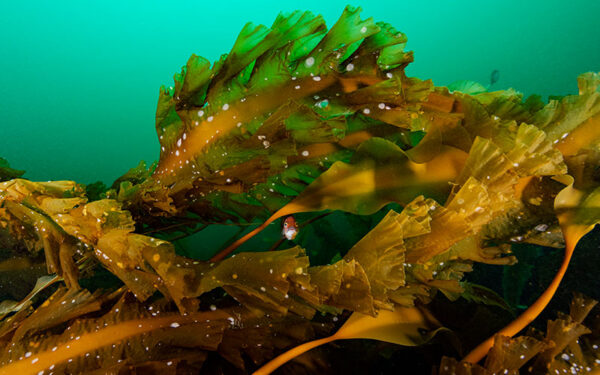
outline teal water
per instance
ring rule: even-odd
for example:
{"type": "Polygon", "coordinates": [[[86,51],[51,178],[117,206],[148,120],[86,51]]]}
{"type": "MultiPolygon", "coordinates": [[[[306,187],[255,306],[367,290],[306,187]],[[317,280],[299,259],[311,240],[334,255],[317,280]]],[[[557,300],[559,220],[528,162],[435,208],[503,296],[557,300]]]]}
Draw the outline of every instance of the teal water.
{"type": "MultiPolygon", "coordinates": [[[[8,159],[13,167],[27,171],[25,177],[35,180],[71,179],[84,183],[100,180],[109,183],[142,159],[153,162],[158,156],[158,144],[154,130],[154,112],[160,84],[171,85],[173,76],[194,52],[213,60],[229,50],[245,22],[271,24],[279,12],[300,9],[323,15],[329,25],[334,24],[347,1],[261,1],[224,2],[182,1],[114,1],[92,2],[62,1],[0,2],[0,156],[8,159]]],[[[496,68],[501,73],[496,89],[513,87],[526,95],[537,93],[544,97],[577,93],[576,76],[584,71],[600,71],[600,29],[598,25],[599,1],[547,1],[356,1],[351,4],[363,7],[362,17],[390,23],[408,36],[407,49],[415,51],[415,61],[407,70],[408,74],[424,79],[430,78],[438,85],[446,85],[456,80],[467,79],[488,83],[491,72],[496,68]]]]}

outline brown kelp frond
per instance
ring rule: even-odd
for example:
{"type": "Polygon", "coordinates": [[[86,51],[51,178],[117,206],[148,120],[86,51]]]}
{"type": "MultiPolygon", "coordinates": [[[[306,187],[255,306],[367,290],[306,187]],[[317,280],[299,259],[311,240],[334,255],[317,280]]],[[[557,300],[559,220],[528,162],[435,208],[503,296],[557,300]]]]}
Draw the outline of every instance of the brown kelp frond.
{"type": "Polygon", "coordinates": [[[29,316],[23,321],[19,325],[11,339],[17,341],[24,337],[30,331],[41,331],[80,316],[100,309],[101,305],[100,292],[92,293],[84,289],[77,290],[61,287],[41,305],[29,316]]]}
{"type": "Polygon", "coordinates": [[[243,370],[246,365],[246,355],[256,365],[273,356],[273,351],[294,343],[312,338],[315,333],[314,325],[306,319],[290,317],[285,320],[259,318],[244,308],[212,308],[208,311],[180,315],[164,300],[143,304],[136,301],[131,294],[118,292],[107,294],[67,291],[63,289],[39,308],[49,310],[52,304],[68,305],[62,313],[57,312],[53,315],[61,320],[42,322],[37,311],[20,326],[25,327],[32,318],[35,322],[35,327],[30,324],[28,328],[20,328],[6,344],[0,355],[0,374],[20,373],[36,374],[41,371],[59,373],[122,371],[135,368],[164,368],[178,374],[194,367],[199,372],[209,352],[218,352],[222,358],[243,370]],[[82,297],[95,306],[82,309],[79,303],[82,297]],[[108,307],[104,305],[120,295],[120,299],[108,307]],[[101,316],[89,313],[100,308],[103,312],[101,316]]]}
{"type": "Polygon", "coordinates": [[[600,368],[600,362],[598,358],[598,341],[597,322],[590,321],[593,331],[582,324],[597,302],[581,295],[576,293],[571,303],[570,315],[559,314],[559,318],[548,322],[545,336],[532,330],[525,335],[513,338],[497,335],[483,366],[475,364],[458,361],[452,358],[444,357],[437,371],[437,375],[454,374],[476,374],[487,375],[503,373],[508,374],[518,374],[523,372],[538,374],[552,374],[588,372],[600,368]]]}
{"type": "Polygon", "coordinates": [[[16,339],[2,351],[0,373],[5,374],[18,372],[36,374],[42,371],[66,373],[86,371],[114,366],[124,361],[128,364],[150,360],[165,361],[174,361],[182,357],[193,362],[195,358],[191,348],[210,350],[216,350],[221,340],[223,331],[232,324],[228,319],[232,313],[222,310],[199,313],[183,316],[176,313],[162,311],[160,304],[143,306],[124,296],[114,307],[100,318],[85,318],[73,321],[62,333],[37,331],[20,340],[16,339]],[[189,332],[196,332],[196,335],[188,336],[189,332]]]}

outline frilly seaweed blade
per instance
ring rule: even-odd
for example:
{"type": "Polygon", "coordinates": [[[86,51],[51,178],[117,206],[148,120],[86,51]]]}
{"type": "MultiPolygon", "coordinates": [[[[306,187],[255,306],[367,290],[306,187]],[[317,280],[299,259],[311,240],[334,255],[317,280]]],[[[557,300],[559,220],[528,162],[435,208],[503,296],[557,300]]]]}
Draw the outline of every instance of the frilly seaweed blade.
{"type": "MultiPolygon", "coordinates": [[[[0,373],[242,373],[254,370],[263,375],[311,348],[336,340],[359,338],[378,340],[406,346],[420,346],[445,329],[426,306],[438,295],[510,309],[501,297],[485,287],[462,281],[475,262],[506,266],[516,263],[509,246],[516,241],[566,247],[564,262],[548,290],[518,319],[473,351],[462,365],[445,358],[441,365],[483,372],[465,362],[478,362],[496,342],[484,370],[517,369],[539,352],[538,368],[564,365],[546,343],[533,346],[537,352],[517,350],[523,339],[508,340],[538,315],[557,289],[578,241],[600,221],[600,183],[596,175],[600,164],[600,98],[598,73],[587,73],[579,76],[579,94],[544,103],[511,90],[466,94],[406,76],[404,69],[412,60],[412,53],[404,51],[406,37],[387,24],[359,19],[360,9],[348,7],[328,31],[322,18],[303,11],[278,16],[271,28],[246,24],[230,52],[214,64],[193,54],[171,88],[161,88],[155,119],[161,150],[159,161],[149,167],[143,162],[123,175],[102,195],[98,186],[84,186],[71,181],[37,182],[16,178],[23,174],[2,161],[5,182],[0,182],[0,272],[21,273],[38,282],[0,304],[0,373]],[[220,249],[196,243],[193,255],[183,256],[175,251],[178,240],[210,225],[234,225],[241,229],[220,249]],[[246,242],[278,219],[296,214],[301,232],[289,248],[246,242]],[[244,243],[251,251],[232,254],[244,243]],[[315,263],[314,254],[328,261],[315,263]],[[248,224],[256,227],[243,233],[248,224]]],[[[305,371],[323,371],[317,359],[294,363],[305,371]]],[[[572,313],[573,337],[579,336],[584,313],[572,313]]]]}
{"type": "Polygon", "coordinates": [[[412,82],[404,74],[403,69],[412,59],[412,53],[402,51],[407,37],[387,25],[359,19],[359,9],[347,8],[334,26],[328,31],[322,18],[306,12],[295,12],[287,16],[280,15],[270,28],[248,24],[243,28],[232,49],[211,67],[210,62],[194,54],[176,77],[174,87],[161,89],[156,118],[156,127],[161,146],[160,160],[149,182],[141,188],[140,199],[154,208],[148,211],[171,215],[189,211],[209,220],[251,220],[257,217],[264,217],[303,190],[308,183],[335,161],[347,159],[361,142],[368,137],[396,129],[377,127],[377,121],[364,115],[370,111],[381,112],[377,105],[392,97],[395,105],[424,99],[423,92],[411,92],[412,82]]]}

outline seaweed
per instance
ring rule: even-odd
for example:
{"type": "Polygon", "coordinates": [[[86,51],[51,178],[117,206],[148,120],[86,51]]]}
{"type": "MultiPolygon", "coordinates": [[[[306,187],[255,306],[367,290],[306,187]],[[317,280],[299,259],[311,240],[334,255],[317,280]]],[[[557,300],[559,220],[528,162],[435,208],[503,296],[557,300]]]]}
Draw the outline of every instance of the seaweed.
{"type": "Polygon", "coordinates": [[[0,303],[0,374],[54,372],[234,373],[254,371],[265,374],[308,349],[339,339],[371,339],[420,348],[449,332],[427,306],[442,297],[457,304],[460,299],[513,314],[509,304],[490,288],[463,280],[477,263],[509,267],[517,262],[510,245],[525,242],[566,248],[563,263],[551,285],[525,312],[458,362],[444,358],[441,367],[474,371],[515,371],[536,356],[535,368],[558,366],[555,356],[586,330],[581,325],[584,313],[573,313],[572,321],[552,325],[547,339],[511,338],[538,316],[554,295],[579,240],[600,221],[600,149],[600,80],[595,72],[579,76],[579,94],[543,103],[536,96],[525,100],[514,90],[488,92],[478,87],[452,91],[406,75],[404,68],[414,59],[405,49],[406,36],[387,24],[359,18],[360,8],[347,7],[329,31],[321,17],[299,11],[279,16],[270,28],[246,24],[230,51],[213,64],[194,54],[175,78],[174,86],[160,89],[155,123],[161,150],[157,163],[142,163],[123,174],[109,187],[99,183],[84,185],[71,181],[32,182],[0,160],[7,181],[0,182],[0,277],[20,273],[29,280],[0,303]],[[293,215],[300,235],[287,242],[273,223],[293,215]],[[194,236],[226,227],[233,230],[216,249],[194,236]],[[258,368],[294,345],[298,346],[259,370],[258,368]],[[483,370],[475,365],[490,351],[483,370]],[[563,338],[555,337],[561,329],[574,333],[563,338]]]}
{"type": "Polygon", "coordinates": [[[448,374],[479,374],[484,375],[501,373],[508,374],[519,374],[520,369],[525,369],[529,373],[541,374],[552,373],[567,373],[590,372],[598,366],[597,352],[597,317],[587,319],[594,330],[587,328],[583,323],[598,302],[582,295],[576,294],[571,301],[569,314],[559,314],[558,319],[547,321],[547,329],[545,334],[531,329],[524,335],[514,338],[498,335],[491,350],[482,366],[466,362],[460,362],[448,357],[443,358],[435,374],[441,375],[448,374]]]}

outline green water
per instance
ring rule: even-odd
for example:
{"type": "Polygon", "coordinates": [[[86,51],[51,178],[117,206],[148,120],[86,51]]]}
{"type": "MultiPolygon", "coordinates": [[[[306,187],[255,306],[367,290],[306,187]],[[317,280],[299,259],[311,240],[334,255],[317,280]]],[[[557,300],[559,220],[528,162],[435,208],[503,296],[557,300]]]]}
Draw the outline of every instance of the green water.
{"type": "MultiPolygon", "coordinates": [[[[35,180],[71,179],[85,183],[100,180],[109,183],[141,159],[152,161],[158,157],[158,144],[154,130],[154,112],[160,84],[172,84],[172,77],[194,52],[213,60],[229,50],[242,26],[248,21],[270,25],[280,11],[303,9],[322,14],[330,26],[339,16],[347,1],[272,1],[227,2],[185,1],[128,1],[96,2],[62,1],[0,2],[0,155],[9,160],[13,167],[26,170],[25,177],[35,180]]],[[[600,70],[600,29],[597,24],[600,11],[600,1],[547,1],[356,1],[351,4],[363,7],[362,17],[388,22],[408,35],[407,49],[415,51],[415,62],[407,68],[408,75],[432,79],[436,85],[446,85],[455,80],[468,79],[488,83],[491,71],[498,69],[501,74],[496,89],[514,87],[526,95],[537,93],[544,97],[576,93],[576,76],[582,72],[600,70]]]]}

